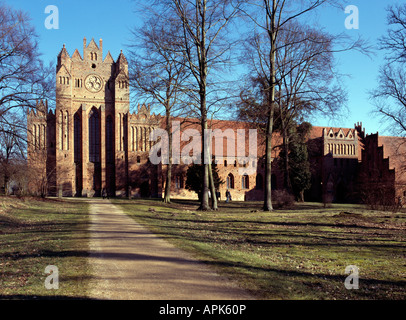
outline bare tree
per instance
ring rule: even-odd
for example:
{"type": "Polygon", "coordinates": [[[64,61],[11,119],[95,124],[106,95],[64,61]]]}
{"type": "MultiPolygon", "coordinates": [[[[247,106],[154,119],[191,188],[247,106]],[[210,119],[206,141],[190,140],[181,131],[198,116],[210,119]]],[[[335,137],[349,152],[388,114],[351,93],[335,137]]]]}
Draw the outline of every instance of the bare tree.
{"type": "Polygon", "coordinates": [[[15,116],[10,116],[10,112],[8,116],[3,118],[7,122],[2,126],[2,130],[0,130],[0,170],[3,182],[3,187],[6,194],[9,188],[9,182],[21,167],[20,165],[21,161],[25,161],[25,154],[26,144],[24,134],[27,128],[23,128],[21,124],[21,120],[15,116]]]}
{"type": "MultiPolygon", "coordinates": [[[[250,40],[251,49],[245,59],[251,65],[251,74],[262,82],[261,89],[265,98],[263,103],[265,107],[266,125],[266,145],[265,158],[266,164],[265,168],[266,174],[264,194],[264,211],[272,211],[271,178],[272,148],[272,135],[275,118],[275,113],[279,105],[286,107],[288,96],[290,101],[290,105],[299,108],[296,102],[301,101],[297,91],[302,91],[300,95],[311,95],[312,105],[314,105],[314,101],[323,99],[325,104],[329,96],[325,93],[331,92],[331,88],[327,88],[326,92],[320,91],[324,87],[320,86],[316,91],[310,87],[311,81],[307,80],[312,69],[315,65],[315,59],[326,59],[329,53],[324,47],[328,48],[329,42],[319,37],[314,37],[309,29],[307,33],[296,29],[301,18],[324,5],[336,5],[338,1],[328,0],[309,0],[297,1],[275,0],[259,0],[250,2],[246,13],[254,24],[253,35],[250,40]],[[307,52],[309,44],[316,45],[316,52],[307,52]],[[306,91],[304,83],[308,83],[306,91]],[[321,44],[317,42],[322,39],[321,44]],[[290,89],[294,90],[289,94],[290,89]]],[[[352,44],[346,46],[345,50],[359,47],[361,43],[356,41],[352,44]]],[[[319,76],[327,77],[330,70],[326,69],[324,74],[319,76]]],[[[337,102],[333,99],[329,102],[337,102]]],[[[281,116],[287,113],[281,112],[281,116]]]]}
{"type": "Polygon", "coordinates": [[[163,2],[163,12],[178,25],[181,32],[180,40],[183,48],[181,55],[186,62],[186,66],[194,81],[188,92],[190,103],[196,106],[196,113],[200,121],[202,137],[203,185],[203,192],[201,200],[200,210],[210,210],[208,192],[210,187],[212,195],[212,209],[217,210],[217,200],[215,196],[215,188],[211,172],[211,157],[209,153],[209,144],[205,142],[204,133],[208,128],[208,122],[210,107],[214,107],[219,101],[219,89],[214,87],[211,79],[215,78],[213,74],[217,68],[224,65],[229,58],[228,54],[232,45],[230,41],[225,41],[225,34],[232,20],[239,11],[240,2],[229,0],[198,0],[194,1],[182,0],[168,0],[163,2]]]}
{"type": "Polygon", "coordinates": [[[406,136],[406,41],[406,4],[390,6],[387,10],[388,12],[388,23],[389,27],[385,36],[382,37],[379,42],[381,50],[385,50],[386,54],[385,58],[386,62],[380,69],[379,82],[378,88],[371,93],[371,96],[374,100],[376,104],[376,112],[382,116],[384,120],[387,120],[390,125],[390,130],[396,135],[406,136]]]}
{"type": "MultiPolygon", "coordinates": [[[[48,157],[47,154],[47,150],[42,149],[40,150],[35,150],[35,152],[30,155],[32,157],[28,159],[28,164],[26,169],[27,189],[29,193],[44,198],[50,193],[50,188],[52,185],[52,180],[56,172],[56,166],[49,167],[47,164],[48,157]]],[[[61,174],[65,174],[70,170],[67,168],[62,168],[59,173],[61,174]]]]}
{"type": "Polygon", "coordinates": [[[173,160],[172,155],[172,148],[173,134],[171,128],[172,117],[184,115],[186,109],[182,99],[185,89],[183,87],[189,76],[186,67],[186,61],[180,59],[181,44],[178,43],[179,35],[179,27],[167,19],[163,19],[155,12],[146,22],[142,27],[133,31],[134,41],[130,46],[129,60],[130,70],[130,85],[134,88],[137,95],[137,99],[142,99],[149,100],[154,105],[163,108],[165,113],[166,131],[168,134],[168,161],[166,173],[166,178],[164,202],[170,203],[171,195],[172,167],[173,160]]]}
{"type": "Polygon", "coordinates": [[[7,114],[11,112],[16,113],[24,114],[28,108],[35,108],[37,100],[51,97],[54,91],[53,86],[51,66],[45,67],[42,62],[38,50],[37,36],[33,28],[30,24],[30,19],[27,14],[13,9],[4,4],[0,4],[0,131],[4,130],[3,126],[7,124],[7,114]]]}
{"type": "MultiPolygon", "coordinates": [[[[350,50],[362,45],[360,41],[351,44],[347,47],[342,47],[338,44],[343,40],[341,35],[335,36],[297,22],[290,22],[280,32],[276,58],[277,70],[277,79],[281,79],[277,82],[277,98],[279,129],[283,138],[283,149],[288,150],[290,137],[288,129],[297,121],[317,115],[330,117],[337,116],[338,111],[346,105],[347,96],[340,81],[340,75],[336,70],[334,55],[335,51],[350,50]]],[[[291,192],[289,158],[285,150],[284,157],[285,187],[291,192]]]]}

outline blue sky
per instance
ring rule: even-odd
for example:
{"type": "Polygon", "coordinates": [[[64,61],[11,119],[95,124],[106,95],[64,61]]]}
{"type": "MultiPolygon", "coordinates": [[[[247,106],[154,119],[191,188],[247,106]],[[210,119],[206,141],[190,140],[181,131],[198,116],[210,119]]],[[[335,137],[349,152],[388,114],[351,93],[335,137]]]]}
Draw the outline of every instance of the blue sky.
{"type": "MultiPolygon", "coordinates": [[[[94,0],[9,0],[5,2],[15,8],[22,9],[29,13],[40,39],[40,50],[45,61],[56,61],[56,57],[64,44],[71,55],[77,47],[82,52],[84,36],[89,41],[94,38],[97,44],[99,39],[103,38],[104,56],[109,49],[114,59],[118,58],[121,48],[124,52],[130,39],[130,29],[136,25],[140,25],[141,19],[137,12],[143,0],[118,0],[114,1],[94,0]],[[49,5],[56,5],[59,10],[59,30],[48,30],[43,23],[49,14],[45,14],[45,8],[49,5]]],[[[338,70],[342,73],[349,75],[344,81],[348,94],[348,114],[343,114],[342,118],[335,120],[322,118],[312,120],[313,125],[322,126],[328,126],[353,127],[355,122],[362,121],[367,133],[374,133],[378,131],[382,134],[388,134],[386,126],[382,124],[380,119],[372,115],[373,104],[369,99],[368,91],[373,90],[376,86],[379,73],[379,69],[383,62],[383,55],[377,51],[375,56],[369,58],[357,52],[346,53],[337,55],[338,65],[338,70]]],[[[360,35],[372,45],[376,45],[378,38],[384,34],[387,28],[386,23],[386,13],[385,9],[388,5],[403,2],[394,0],[343,0],[344,5],[356,5],[359,9],[359,30],[346,30],[344,23],[347,16],[342,10],[332,9],[324,9],[317,14],[317,22],[328,31],[336,33],[345,32],[354,37],[360,35]]]]}

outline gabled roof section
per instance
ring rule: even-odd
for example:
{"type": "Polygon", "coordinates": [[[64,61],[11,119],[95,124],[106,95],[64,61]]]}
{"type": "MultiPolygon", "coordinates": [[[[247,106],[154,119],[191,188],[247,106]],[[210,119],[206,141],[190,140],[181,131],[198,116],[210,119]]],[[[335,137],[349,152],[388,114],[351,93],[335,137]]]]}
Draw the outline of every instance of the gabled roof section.
{"type": "Polygon", "coordinates": [[[122,69],[121,68],[117,74],[115,79],[121,78],[125,78],[127,81],[129,78],[127,74],[123,68],[122,69]]]}
{"type": "Polygon", "coordinates": [[[71,74],[70,73],[64,64],[63,64],[60,69],[59,69],[57,73],[58,75],[63,74],[67,74],[70,78],[71,76],[71,74]]]}
{"type": "Polygon", "coordinates": [[[87,48],[94,49],[92,48],[99,50],[99,47],[96,43],[93,37],[92,39],[87,47],[87,48]]]}
{"type": "Polygon", "coordinates": [[[128,64],[128,62],[122,51],[122,49],[120,53],[120,54],[117,60],[117,63],[120,64],[128,64]]]}
{"type": "Polygon", "coordinates": [[[37,111],[41,112],[46,115],[48,112],[48,103],[46,99],[45,101],[41,99],[41,100],[38,101],[37,99],[36,103],[36,107],[37,111]]]}
{"type": "Polygon", "coordinates": [[[332,138],[336,137],[335,136],[335,134],[332,128],[331,127],[327,134],[327,137],[332,138]]]}
{"type": "Polygon", "coordinates": [[[114,60],[109,50],[103,62],[110,63],[114,63],[114,60]]]}
{"type": "Polygon", "coordinates": [[[78,50],[79,49],[76,49],[72,56],[72,60],[78,60],[83,61],[83,59],[80,54],[78,50]]]}
{"type": "Polygon", "coordinates": [[[63,47],[58,55],[58,57],[66,57],[70,58],[70,56],[66,49],[65,43],[64,45],[63,43],[63,47]]]}
{"type": "Polygon", "coordinates": [[[140,114],[145,114],[150,115],[150,109],[151,111],[150,105],[147,105],[143,104],[142,106],[141,104],[141,108],[139,104],[137,107],[137,113],[140,114]]]}
{"type": "Polygon", "coordinates": [[[344,139],[345,137],[345,135],[341,127],[337,133],[336,137],[339,139],[344,139]]]}

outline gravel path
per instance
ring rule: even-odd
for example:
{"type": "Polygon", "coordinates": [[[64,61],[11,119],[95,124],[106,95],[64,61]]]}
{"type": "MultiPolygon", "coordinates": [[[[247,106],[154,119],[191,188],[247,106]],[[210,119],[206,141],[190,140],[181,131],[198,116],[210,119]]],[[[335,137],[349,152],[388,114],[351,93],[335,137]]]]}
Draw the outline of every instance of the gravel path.
{"type": "Polygon", "coordinates": [[[233,283],[217,274],[208,266],[195,260],[187,253],[174,247],[173,245],[153,234],[129,217],[119,208],[107,200],[97,199],[90,199],[91,230],[90,262],[94,272],[94,278],[91,283],[90,299],[138,300],[245,300],[253,298],[233,283]]]}

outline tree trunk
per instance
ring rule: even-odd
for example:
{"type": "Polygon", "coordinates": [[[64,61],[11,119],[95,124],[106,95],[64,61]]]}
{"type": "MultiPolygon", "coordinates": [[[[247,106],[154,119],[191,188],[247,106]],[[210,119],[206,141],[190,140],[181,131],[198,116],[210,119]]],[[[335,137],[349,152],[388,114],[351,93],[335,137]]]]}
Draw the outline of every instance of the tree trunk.
{"type": "Polygon", "coordinates": [[[210,159],[209,150],[209,144],[205,142],[205,131],[206,133],[208,128],[207,121],[206,98],[205,78],[203,78],[202,83],[204,84],[200,86],[200,91],[201,125],[201,140],[202,150],[201,159],[203,166],[203,175],[201,206],[200,204],[199,210],[206,211],[210,210],[208,198],[209,182],[209,165],[205,158],[210,159]]]}
{"type": "Polygon", "coordinates": [[[301,190],[300,193],[300,197],[299,201],[302,202],[304,202],[304,190],[301,190]]]}
{"type": "MultiPolygon", "coordinates": [[[[210,209],[208,200],[209,180],[209,164],[205,162],[206,158],[211,160],[209,153],[209,144],[206,145],[204,142],[204,132],[208,129],[207,122],[206,88],[207,84],[207,72],[206,39],[206,28],[205,30],[206,23],[206,0],[204,0],[201,10],[201,23],[199,27],[202,34],[198,34],[198,38],[200,38],[200,42],[198,47],[199,63],[199,87],[200,105],[202,137],[202,151],[203,173],[203,182],[202,199],[201,204],[199,210],[206,211],[210,209]]],[[[201,6],[200,2],[198,6],[201,6]]]]}
{"type": "Polygon", "coordinates": [[[216,193],[216,187],[215,189],[213,174],[212,169],[212,165],[210,162],[208,166],[209,168],[209,179],[210,185],[211,199],[212,209],[214,210],[218,210],[218,207],[216,193]]]}
{"type": "Polygon", "coordinates": [[[267,121],[266,140],[266,153],[265,157],[266,163],[266,170],[264,198],[264,202],[263,211],[273,211],[272,200],[272,175],[271,171],[272,159],[272,135],[274,118],[275,98],[276,76],[276,26],[275,22],[276,0],[273,0],[273,5],[271,15],[266,18],[271,20],[266,22],[271,26],[268,32],[271,44],[270,57],[270,78],[268,98],[269,112],[267,121]]]}
{"type": "Polygon", "coordinates": [[[172,167],[170,163],[167,166],[166,179],[165,186],[164,203],[170,203],[171,201],[171,194],[170,196],[171,190],[171,172],[172,167]]]}
{"type": "Polygon", "coordinates": [[[168,133],[168,142],[169,146],[168,151],[168,159],[169,159],[167,167],[166,177],[165,190],[164,199],[164,203],[170,203],[171,201],[171,197],[172,167],[172,145],[173,137],[172,132],[170,126],[170,113],[167,108],[166,117],[166,129],[168,133]]]}
{"type": "MultiPolygon", "coordinates": [[[[198,210],[207,211],[210,209],[208,200],[209,180],[209,164],[205,163],[205,159],[209,152],[208,147],[208,143],[206,147],[206,144],[204,142],[204,133],[207,128],[207,121],[206,116],[204,111],[204,117],[203,115],[201,124],[202,128],[202,148],[203,176],[202,195],[201,204],[198,210]]],[[[205,104],[205,96],[203,96],[201,101],[205,104]]]]}
{"type": "Polygon", "coordinates": [[[266,163],[265,170],[265,179],[264,198],[264,202],[263,211],[273,211],[272,200],[272,176],[271,172],[272,158],[272,137],[273,121],[273,117],[274,111],[273,106],[271,106],[268,118],[267,130],[266,145],[266,150],[265,159],[266,163]]]}
{"type": "Polygon", "coordinates": [[[9,191],[9,179],[8,174],[5,173],[3,178],[4,180],[4,194],[7,195],[9,194],[8,189],[9,191]]]}

